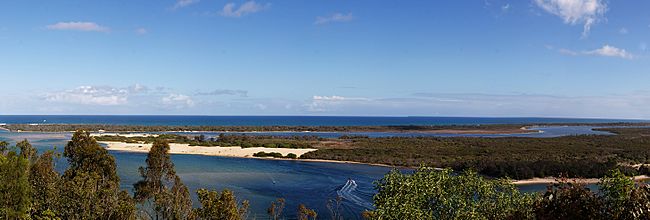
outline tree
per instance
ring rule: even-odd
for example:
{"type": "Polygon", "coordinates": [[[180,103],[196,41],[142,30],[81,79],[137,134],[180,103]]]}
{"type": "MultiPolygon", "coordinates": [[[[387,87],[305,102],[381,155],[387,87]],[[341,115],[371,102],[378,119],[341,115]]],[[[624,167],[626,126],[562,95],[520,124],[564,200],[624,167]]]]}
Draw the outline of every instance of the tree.
{"type": "Polygon", "coordinates": [[[0,141],[0,154],[5,154],[6,150],[7,151],[9,144],[8,142],[4,141],[0,141]]]}
{"type": "Polygon", "coordinates": [[[16,147],[20,149],[20,156],[29,160],[33,163],[36,159],[37,155],[37,151],[26,139],[22,141],[17,143],[16,146],[16,147]]]}
{"type": "Polygon", "coordinates": [[[367,212],[363,215],[370,219],[496,219],[519,218],[530,218],[532,214],[531,205],[535,196],[521,193],[507,180],[488,180],[471,171],[467,171],[457,175],[450,170],[437,170],[426,167],[421,167],[412,174],[404,174],[397,170],[391,171],[375,184],[378,191],[374,198],[376,210],[367,212]]]}
{"type": "Polygon", "coordinates": [[[538,200],[534,203],[535,212],[537,219],[601,219],[602,215],[603,205],[602,201],[596,196],[596,194],[590,191],[583,182],[574,181],[570,182],[564,179],[557,183],[556,183],[549,186],[547,192],[538,200]]]}
{"type": "Polygon", "coordinates": [[[605,210],[604,213],[607,219],[646,219],[650,218],[650,192],[646,184],[640,183],[635,183],[633,179],[624,175],[620,170],[611,170],[608,175],[602,178],[599,185],[601,189],[601,195],[605,210]]]}
{"type": "Polygon", "coordinates": [[[270,206],[267,210],[267,212],[271,218],[271,219],[276,220],[280,219],[281,216],[285,206],[285,199],[281,198],[279,198],[275,201],[270,203],[272,204],[270,206]]]}
{"type": "Polygon", "coordinates": [[[68,159],[69,167],[64,173],[61,183],[59,207],[59,214],[65,219],[112,219],[116,218],[125,219],[130,219],[134,218],[135,205],[132,198],[124,191],[120,190],[119,185],[120,179],[116,172],[115,159],[90,136],[88,132],[82,131],[78,131],[74,133],[71,141],[65,146],[64,155],[68,159]]]}
{"type": "Polygon", "coordinates": [[[54,158],[58,156],[54,151],[47,151],[38,157],[31,165],[29,176],[29,181],[32,189],[34,189],[31,194],[32,200],[31,217],[43,217],[47,216],[51,217],[59,203],[58,185],[60,180],[60,175],[55,170],[54,158]]]}
{"type": "Polygon", "coordinates": [[[10,151],[6,154],[0,154],[0,216],[6,219],[21,219],[28,218],[28,213],[31,204],[29,178],[29,160],[19,155],[14,151],[10,151]]]}
{"type": "Polygon", "coordinates": [[[298,208],[298,214],[297,212],[298,220],[315,220],[317,217],[317,213],[315,210],[307,208],[304,204],[300,204],[298,208]]]}
{"type": "Polygon", "coordinates": [[[204,189],[199,189],[197,192],[199,203],[200,201],[202,207],[194,210],[197,219],[210,220],[241,220],[247,218],[248,212],[249,202],[245,200],[238,207],[237,201],[232,191],[228,190],[224,190],[220,193],[216,191],[211,191],[204,189]]]}
{"type": "Polygon", "coordinates": [[[189,191],[176,174],[173,163],[169,154],[169,144],[163,141],[158,140],[153,143],[152,147],[147,156],[146,163],[147,167],[140,167],[140,173],[143,179],[134,185],[135,195],[135,200],[154,212],[150,216],[156,219],[160,218],[165,219],[187,219],[191,217],[192,212],[189,191]]]}

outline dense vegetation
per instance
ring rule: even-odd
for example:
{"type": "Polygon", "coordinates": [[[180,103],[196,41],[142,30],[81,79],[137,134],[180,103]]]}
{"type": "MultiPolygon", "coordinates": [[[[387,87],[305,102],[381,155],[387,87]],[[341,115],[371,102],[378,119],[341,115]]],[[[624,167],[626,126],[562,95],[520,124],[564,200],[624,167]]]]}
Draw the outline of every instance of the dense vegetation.
{"type": "Polygon", "coordinates": [[[563,181],[550,186],[544,194],[523,194],[517,191],[509,181],[486,179],[470,171],[459,174],[455,174],[449,170],[440,171],[425,167],[421,167],[412,174],[403,174],[396,170],[389,173],[382,179],[376,182],[378,193],[374,198],[376,209],[363,214],[369,219],[612,219],[650,219],[650,188],[645,184],[635,182],[618,171],[612,171],[602,178],[600,183],[601,193],[591,192],[583,183],[563,181]]]}
{"type": "MultiPolygon", "coordinates": [[[[200,208],[192,208],[190,193],[175,172],[174,167],[169,155],[169,147],[166,142],[159,140],[154,143],[146,159],[147,167],[139,167],[142,180],[134,184],[134,196],[120,189],[120,180],[116,172],[115,159],[86,132],[77,131],[73,136],[71,141],[66,145],[63,156],[67,158],[69,166],[62,175],[54,170],[54,158],[59,155],[51,151],[40,154],[27,141],[23,141],[10,148],[6,142],[0,142],[0,219],[226,219],[231,220],[246,219],[248,212],[248,202],[244,201],[239,204],[233,193],[228,190],[219,192],[203,189],[197,190],[200,208]]],[[[316,213],[304,206],[300,206],[297,212],[298,216],[315,217],[316,213]]]]}
{"type": "Polygon", "coordinates": [[[268,153],[263,151],[262,152],[258,152],[253,154],[254,157],[264,157],[281,158],[296,159],[297,157],[297,155],[293,153],[290,153],[285,156],[284,157],[281,153],[273,152],[268,153]]]}
{"type": "Polygon", "coordinates": [[[634,164],[645,164],[650,162],[650,136],[630,131],[624,135],[600,136],[571,136],[552,138],[480,138],[458,137],[449,138],[419,137],[354,138],[349,138],[342,140],[345,144],[322,148],[302,155],[301,158],[352,161],[368,163],[415,167],[423,164],[434,167],[449,167],[459,171],[469,168],[475,169],[481,174],[497,177],[508,177],[516,179],[525,179],[535,177],[560,176],[598,178],[604,176],[608,170],[619,168],[629,175],[636,174],[640,171],[647,172],[647,168],[637,169],[630,166],[634,164]]]}
{"type": "Polygon", "coordinates": [[[231,135],[221,134],[217,137],[212,137],[208,138],[203,135],[194,136],[170,134],[162,134],[160,135],[156,135],[129,137],[114,135],[99,136],[95,137],[98,141],[111,141],[129,143],[153,143],[157,141],[164,141],[170,143],[188,144],[191,146],[218,146],[223,147],[238,146],[244,148],[258,147],[275,148],[292,148],[296,149],[301,148],[308,148],[312,147],[312,143],[316,142],[321,139],[315,136],[294,136],[286,137],[262,135],[231,135]]]}

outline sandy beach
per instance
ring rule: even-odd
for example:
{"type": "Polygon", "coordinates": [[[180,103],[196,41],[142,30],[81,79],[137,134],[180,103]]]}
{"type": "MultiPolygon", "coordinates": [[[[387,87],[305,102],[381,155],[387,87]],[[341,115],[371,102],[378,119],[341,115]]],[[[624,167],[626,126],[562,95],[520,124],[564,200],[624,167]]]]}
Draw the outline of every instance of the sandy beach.
{"type": "MultiPolygon", "coordinates": [[[[194,146],[187,144],[170,143],[170,154],[190,154],[201,155],[216,156],[239,157],[252,157],[253,153],[264,152],[268,153],[275,152],[280,153],[284,156],[290,153],[296,154],[299,157],[305,153],[317,150],[318,149],[301,149],[279,148],[272,148],[256,147],[252,148],[230,147],[216,147],[194,146]]],[[[148,152],[153,144],[128,143],[102,141],[98,143],[107,144],[106,150],[110,150],[136,152],[140,152],[144,153],[148,152]]]]}
{"type": "MultiPolygon", "coordinates": [[[[518,185],[544,184],[549,184],[556,183],[558,179],[553,177],[548,177],[544,178],[536,178],[521,180],[517,180],[513,181],[513,184],[518,185]]],[[[588,184],[593,184],[598,183],[601,181],[599,179],[595,178],[569,178],[568,181],[576,181],[588,184]]],[[[638,176],[635,176],[634,179],[636,181],[642,181],[650,179],[650,177],[646,175],[642,175],[638,176]]]]}

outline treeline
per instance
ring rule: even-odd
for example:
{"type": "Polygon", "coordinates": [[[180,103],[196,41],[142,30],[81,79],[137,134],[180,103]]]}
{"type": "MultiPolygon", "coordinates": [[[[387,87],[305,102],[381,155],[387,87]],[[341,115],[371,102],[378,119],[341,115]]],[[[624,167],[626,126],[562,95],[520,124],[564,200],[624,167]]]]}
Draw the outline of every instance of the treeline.
{"type": "Polygon", "coordinates": [[[304,154],[300,158],[351,161],[367,163],[414,167],[424,164],[433,167],[447,167],[459,170],[471,168],[482,174],[497,177],[508,177],[518,179],[566,175],[570,177],[600,178],[609,170],[617,168],[630,175],[639,173],[639,169],[631,168],[632,164],[643,164],[650,163],[650,136],[628,133],[628,135],[597,136],[593,135],[560,137],[554,138],[522,138],[518,137],[498,138],[442,137],[406,137],[360,138],[348,137],[342,141],[346,144],[340,146],[334,145],[304,154]]]}
{"type": "MultiPolygon", "coordinates": [[[[116,172],[115,159],[86,132],[77,131],[65,147],[63,155],[67,160],[69,165],[63,174],[56,173],[54,162],[58,155],[51,150],[40,154],[25,140],[10,148],[6,142],[0,142],[0,219],[222,219],[235,220],[248,218],[249,201],[239,202],[232,192],[228,190],[220,192],[201,189],[197,191],[199,207],[193,208],[189,190],[175,172],[174,166],[169,155],[169,145],[163,141],[155,141],[146,159],[146,166],[139,169],[142,179],[134,184],[134,196],[130,195],[127,191],[120,189],[120,179],[116,172]]],[[[298,219],[316,219],[317,213],[313,210],[301,205],[295,213],[298,219]]],[[[281,219],[284,206],[278,207],[278,202],[271,204],[268,214],[272,218],[281,219]]]]}
{"type": "Polygon", "coordinates": [[[396,170],[389,173],[382,179],[376,182],[378,193],[374,198],[376,209],[363,214],[368,219],[570,219],[574,220],[587,219],[619,220],[628,219],[650,219],[650,187],[643,183],[637,183],[617,170],[611,171],[599,182],[600,193],[590,191],[584,183],[561,180],[558,184],[550,185],[544,194],[531,194],[521,193],[507,180],[494,180],[484,178],[474,172],[469,171],[458,174],[448,170],[441,171],[426,167],[422,167],[411,174],[403,174],[396,170]]]}
{"type": "Polygon", "coordinates": [[[275,148],[292,148],[296,149],[312,147],[312,143],[316,142],[323,139],[316,136],[281,136],[259,135],[231,134],[221,134],[216,137],[208,137],[204,135],[196,135],[192,136],[188,135],[164,134],[159,135],[139,136],[129,137],[117,135],[105,135],[95,137],[99,141],[111,141],[129,143],[152,143],[158,141],[165,141],[169,143],[189,144],[191,146],[218,146],[223,147],[238,146],[244,148],[258,147],[275,148]]]}

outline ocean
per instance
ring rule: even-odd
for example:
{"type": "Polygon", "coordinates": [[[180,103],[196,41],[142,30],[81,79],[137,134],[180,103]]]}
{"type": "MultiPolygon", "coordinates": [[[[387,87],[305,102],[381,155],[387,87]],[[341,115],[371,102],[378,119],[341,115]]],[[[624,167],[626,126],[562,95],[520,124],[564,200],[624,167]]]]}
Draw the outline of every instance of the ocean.
{"type": "Polygon", "coordinates": [[[212,126],[269,126],[274,125],[297,126],[371,126],[394,125],[469,125],[492,124],[551,123],[601,123],[624,122],[645,122],[641,120],[617,119],[560,118],[520,117],[374,117],[352,116],[166,116],[118,115],[0,115],[0,124],[100,124],[123,125],[176,125],[193,126],[197,125],[212,126]]]}

